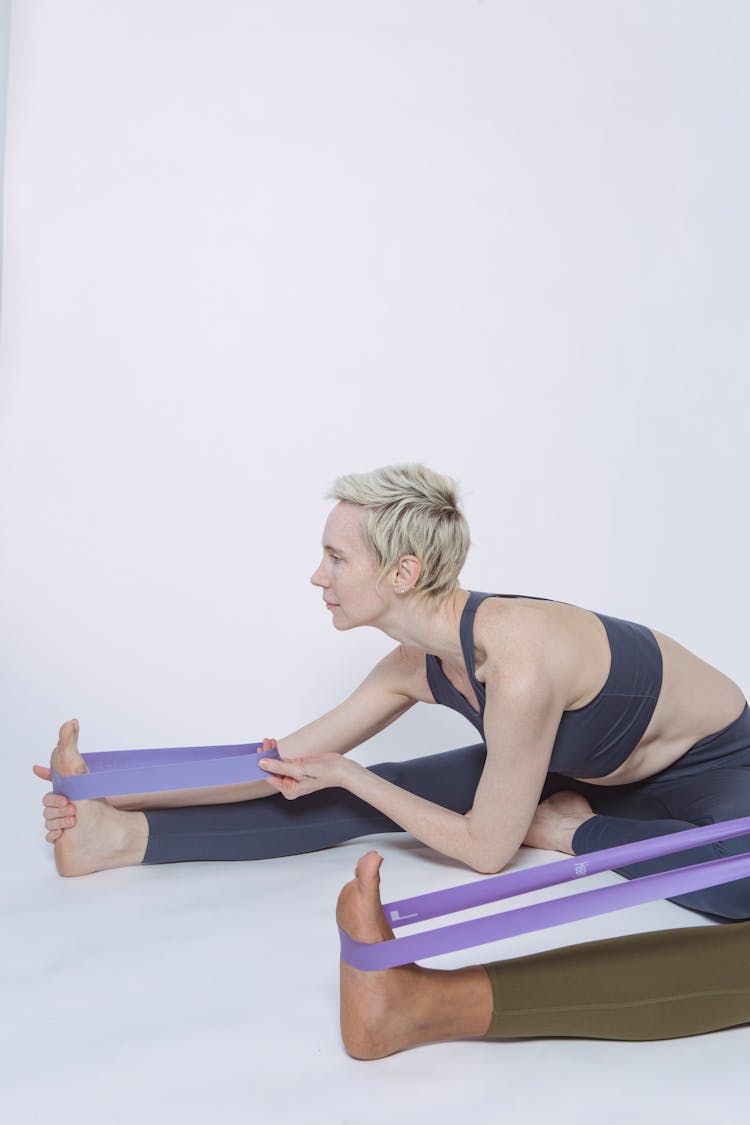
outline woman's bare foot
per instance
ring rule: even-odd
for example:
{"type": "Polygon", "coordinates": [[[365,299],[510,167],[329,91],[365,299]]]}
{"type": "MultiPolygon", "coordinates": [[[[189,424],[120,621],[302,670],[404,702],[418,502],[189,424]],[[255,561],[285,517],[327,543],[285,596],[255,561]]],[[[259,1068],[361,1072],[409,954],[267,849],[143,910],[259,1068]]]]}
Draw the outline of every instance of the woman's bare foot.
{"type": "MultiPolygon", "coordinates": [[[[115,809],[104,799],[77,801],[75,807],[56,794],[53,801],[48,794],[45,800],[45,814],[48,826],[52,825],[46,838],[54,843],[56,869],[62,876],[78,876],[98,871],[142,862],[148,839],[148,824],[142,812],[125,812],[115,809]]],[[[69,776],[89,772],[77,746],[79,727],[77,720],[72,720],[61,726],[58,743],[52,753],[51,765],[60,775],[69,776]]],[[[34,767],[34,772],[43,777],[49,772],[43,767],[34,767]]]]}
{"type": "MultiPolygon", "coordinates": [[[[492,1017],[492,992],[488,976],[481,965],[452,971],[429,970],[413,964],[387,970],[368,972],[356,969],[342,961],[340,1005],[342,1038],[348,1052],[357,1059],[376,1059],[419,1044],[480,1036],[486,1033],[492,1017]]],[[[379,895],[379,869],[383,858],[371,850],[358,861],[354,878],[340,893],[336,914],[338,925],[356,940],[373,943],[393,938],[393,932],[385,919],[379,895]]]]}
{"type": "Polygon", "coordinates": [[[589,803],[582,795],[569,791],[564,791],[553,795],[538,805],[533,819],[523,843],[527,846],[574,855],[572,841],[574,835],[580,825],[595,815],[589,803]]]}

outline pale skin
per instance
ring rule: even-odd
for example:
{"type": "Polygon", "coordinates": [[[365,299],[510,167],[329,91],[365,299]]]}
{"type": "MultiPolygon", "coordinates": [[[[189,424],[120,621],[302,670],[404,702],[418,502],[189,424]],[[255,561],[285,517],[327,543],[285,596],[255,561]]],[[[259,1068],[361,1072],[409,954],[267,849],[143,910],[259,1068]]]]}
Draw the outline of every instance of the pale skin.
{"type": "MultiPolygon", "coordinates": [[[[586,800],[578,794],[561,793],[538,805],[561,713],[584,706],[598,694],[609,673],[610,654],[604,627],[595,615],[575,606],[531,599],[490,598],[478,606],[474,632],[476,676],[486,689],[485,728],[487,760],[470,815],[457,814],[400,789],[343,755],[393,722],[418,701],[434,703],[426,678],[425,653],[437,655],[447,676],[475,710],[479,708],[464,665],[458,625],[469,592],[459,587],[432,612],[414,593],[423,568],[416,555],[403,555],[388,575],[376,584],[377,567],[363,540],[364,511],[342,501],[330,513],[323,534],[324,557],[310,581],[321,590],[337,631],[365,625],[377,627],[398,643],[348,699],[333,710],[285,738],[263,743],[268,750],[278,745],[282,761],[266,760],[269,782],[71,804],[64,796],[48,793],[43,800],[48,840],[54,844],[58,871],[71,876],[142,861],[149,832],[143,808],[255,799],[278,791],[291,800],[327,787],[342,787],[371,804],[425,844],[483,873],[498,872],[512,859],[521,844],[571,853],[573,833],[594,813],[586,800]]],[[[654,632],[663,656],[663,682],[657,705],[644,736],[625,762],[610,776],[590,780],[601,785],[630,783],[649,777],[674,762],[697,740],[729,724],[744,708],[744,695],[736,684],[664,634],[654,632]]],[[[52,761],[62,775],[86,770],[77,748],[78,725],[74,720],[64,725],[52,761]]],[[[35,774],[49,780],[47,767],[34,766],[35,774]]]]}

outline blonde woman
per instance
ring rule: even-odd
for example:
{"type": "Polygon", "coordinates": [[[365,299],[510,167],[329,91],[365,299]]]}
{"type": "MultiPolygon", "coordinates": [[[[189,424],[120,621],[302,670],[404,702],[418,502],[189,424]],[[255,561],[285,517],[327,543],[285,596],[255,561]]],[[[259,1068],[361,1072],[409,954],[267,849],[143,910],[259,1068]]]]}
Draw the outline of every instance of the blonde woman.
{"type": "MultiPolygon", "coordinates": [[[[329,496],[336,501],[324,527],[322,560],[312,579],[338,632],[366,625],[384,631],[397,645],[341,705],[265,749],[277,746],[282,760],[266,759],[268,782],[73,804],[49,792],[43,799],[48,841],[54,843],[58,870],[68,876],[131,863],[264,858],[314,850],[374,832],[405,830],[430,847],[480,872],[500,872],[522,844],[576,854],[750,814],[750,712],[740,687],[675,641],[644,626],[541,597],[467,591],[458,584],[470,537],[453,481],[417,463],[339,477],[329,496]],[[443,704],[464,714],[481,736],[475,745],[366,769],[345,754],[396,720],[417,702],[443,704]]],[[[750,918],[750,879],[675,898],[686,905],[728,919],[750,918]]],[[[624,869],[628,876],[747,850],[750,841],[744,837],[624,869]]],[[[60,774],[86,770],[77,748],[78,723],[65,723],[52,759],[60,774]]],[[[36,775],[49,778],[49,770],[37,765],[36,775]]]]}

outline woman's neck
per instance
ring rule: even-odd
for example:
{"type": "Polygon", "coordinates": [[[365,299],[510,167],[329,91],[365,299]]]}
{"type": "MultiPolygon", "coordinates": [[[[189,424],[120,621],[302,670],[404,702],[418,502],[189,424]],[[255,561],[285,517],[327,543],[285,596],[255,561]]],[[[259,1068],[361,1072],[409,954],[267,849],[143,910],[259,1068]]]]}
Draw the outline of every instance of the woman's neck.
{"type": "Polygon", "coordinates": [[[460,635],[460,620],[470,592],[458,587],[436,610],[429,611],[416,599],[406,598],[395,606],[390,618],[377,623],[379,629],[406,647],[437,656],[442,662],[464,664],[460,635]]]}

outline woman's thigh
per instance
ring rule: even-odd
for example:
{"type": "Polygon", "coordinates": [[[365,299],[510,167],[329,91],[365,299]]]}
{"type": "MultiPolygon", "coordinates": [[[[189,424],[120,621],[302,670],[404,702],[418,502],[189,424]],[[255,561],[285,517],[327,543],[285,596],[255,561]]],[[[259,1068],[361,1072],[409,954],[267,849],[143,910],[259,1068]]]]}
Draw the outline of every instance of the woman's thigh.
{"type": "MultiPolygon", "coordinates": [[[[716,768],[681,779],[676,778],[655,784],[654,789],[672,817],[698,825],[710,824],[750,816],[750,766],[733,768],[716,768]]],[[[750,846],[750,837],[738,837],[736,841],[721,845],[720,850],[733,855],[747,850],[750,846]]]]}

